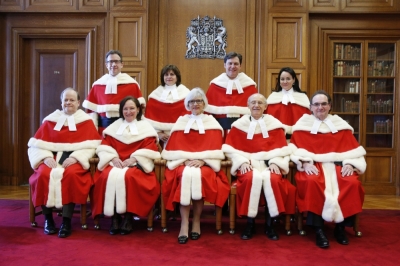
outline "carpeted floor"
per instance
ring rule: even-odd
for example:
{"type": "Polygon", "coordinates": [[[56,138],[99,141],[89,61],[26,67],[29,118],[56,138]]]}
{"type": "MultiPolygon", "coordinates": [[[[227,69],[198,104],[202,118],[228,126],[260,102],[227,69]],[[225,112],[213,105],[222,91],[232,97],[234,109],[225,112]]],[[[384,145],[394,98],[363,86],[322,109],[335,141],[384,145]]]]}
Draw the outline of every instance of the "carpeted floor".
{"type": "MultiPolygon", "coordinates": [[[[360,216],[360,229],[364,235],[360,238],[355,237],[351,229],[347,229],[350,242],[349,246],[342,246],[335,242],[333,236],[333,224],[326,224],[326,231],[332,245],[327,249],[321,249],[315,246],[315,236],[311,229],[306,227],[309,234],[303,237],[298,235],[294,223],[292,226],[294,235],[286,236],[282,225],[276,225],[281,237],[279,241],[270,241],[263,233],[263,220],[257,220],[257,232],[253,239],[246,241],[240,240],[240,233],[244,227],[246,221],[238,218],[236,234],[230,235],[228,231],[228,217],[223,217],[224,235],[216,235],[212,205],[204,211],[205,217],[202,221],[202,237],[197,241],[190,241],[185,245],[178,245],[177,240],[180,221],[168,221],[168,233],[161,233],[160,221],[154,221],[154,232],[146,231],[146,219],[135,221],[135,229],[132,234],[125,236],[112,236],[108,234],[110,219],[106,217],[99,222],[103,229],[98,231],[93,228],[93,220],[88,218],[89,230],[81,230],[78,215],[73,220],[73,235],[66,239],[60,239],[55,235],[48,236],[43,234],[43,216],[37,216],[38,227],[32,228],[29,222],[28,202],[23,200],[0,200],[0,265],[393,265],[397,265],[400,257],[400,211],[365,210],[360,216]]],[[[58,227],[61,222],[62,217],[54,217],[58,227]]]]}

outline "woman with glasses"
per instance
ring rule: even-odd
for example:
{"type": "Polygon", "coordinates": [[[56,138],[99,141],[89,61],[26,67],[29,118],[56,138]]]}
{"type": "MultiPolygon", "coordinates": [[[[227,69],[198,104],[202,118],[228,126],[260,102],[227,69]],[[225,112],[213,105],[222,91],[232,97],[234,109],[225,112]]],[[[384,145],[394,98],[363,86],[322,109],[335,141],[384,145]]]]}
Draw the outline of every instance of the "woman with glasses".
{"type": "Polygon", "coordinates": [[[354,130],[347,122],[338,116],[329,114],[332,104],[330,95],[323,91],[317,91],[311,98],[311,115],[303,115],[293,127],[293,132],[289,146],[293,151],[290,158],[297,166],[295,177],[297,188],[296,202],[300,212],[307,212],[307,225],[313,226],[316,232],[316,246],[323,248],[329,247],[329,242],[323,230],[324,221],[337,223],[333,233],[338,244],[347,245],[349,241],[345,233],[345,226],[354,226],[354,215],[362,211],[362,206],[364,198],[364,190],[358,178],[366,170],[365,149],[358,143],[353,134],[354,130]]]}
{"type": "Polygon", "coordinates": [[[268,97],[267,102],[268,106],[267,107],[266,113],[271,115],[278,119],[282,123],[284,124],[286,133],[286,138],[290,140],[290,135],[292,131],[292,126],[305,114],[310,114],[309,105],[309,100],[305,92],[301,91],[295,71],[291,68],[285,67],[280,70],[278,76],[275,91],[268,97]]]}
{"type": "Polygon", "coordinates": [[[147,121],[142,120],[142,109],[138,100],[132,96],[128,96],[121,101],[119,107],[119,119],[112,124],[103,131],[104,137],[101,144],[96,151],[99,158],[98,170],[94,177],[93,205],[92,207],[93,217],[102,214],[113,217],[109,233],[112,235],[118,234],[125,235],[129,234],[133,229],[133,214],[140,216],[147,216],[152,209],[160,194],[160,187],[154,171],[154,159],[158,159],[161,157],[157,146],[158,140],[157,133],[147,121]],[[124,221],[120,215],[124,215],[124,221]]]}
{"type": "Polygon", "coordinates": [[[173,211],[176,204],[180,203],[181,225],[177,243],[184,244],[188,241],[189,236],[193,240],[199,239],[201,235],[200,222],[200,218],[205,200],[220,207],[223,206],[228,197],[230,189],[227,178],[221,168],[221,160],[225,158],[221,149],[223,141],[223,130],[214,117],[203,113],[208,103],[204,92],[199,88],[195,88],[189,92],[184,101],[184,106],[192,114],[179,117],[172,129],[170,137],[165,148],[162,152],[162,157],[167,160],[167,168],[165,171],[165,179],[162,184],[163,199],[167,210],[173,211]],[[193,205],[193,216],[191,233],[189,234],[189,214],[191,201],[193,205]]]}
{"type": "Polygon", "coordinates": [[[166,143],[169,137],[172,127],[178,118],[180,116],[189,113],[184,106],[184,99],[189,92],[189,89],[181,83],[181,74],[176,65],[166,65],[161,71],[160,77],[161,85],[154,90],[149,96],[149,97],[146,109],[145,118],[154,128],[157,132],[161,142],[166,143]]]}

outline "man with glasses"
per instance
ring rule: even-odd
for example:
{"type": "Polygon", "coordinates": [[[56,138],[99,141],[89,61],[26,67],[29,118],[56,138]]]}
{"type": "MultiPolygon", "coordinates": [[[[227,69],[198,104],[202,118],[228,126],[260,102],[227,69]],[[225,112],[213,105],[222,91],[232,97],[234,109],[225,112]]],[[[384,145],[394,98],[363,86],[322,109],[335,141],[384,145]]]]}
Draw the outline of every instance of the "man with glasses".
{"type": "Polygon", "coordinates": [[[242,72],[240,72],[242,61],[242,55],[235,52],[231,52],[226,55],[224,59],[224,63],[225,73],[223,73],[211,81],[206,95],[208,100],[209,104],[205,111],[213,115],[223,128],[226,136],[227,132],[231,127],[231,124],[244,114],[249,114],[249,111],[247,107],[247,99],[253,94],[258,92],[256,86],[256,84],[252,79],[242,72]]]}
{"type": "Polygon", "coordinates": [[[98,128],[100,135],[104,129],[118,119],[119,115],[119,104],[121,100],[130,95],[138,99],[143,109],[145,106],[145,100],[142,95],[138,82],[127,74],[125,73],[121,73],[123,66],[122,54],[116,50],[111,50],[105,55],[106,65],[109,72],[93,83],[92,87],[87,98],[82,104],[87,110],[89,114],[98,128]]]}
{"type": "Polygon", "coordinates": [[[365,150],[357,141],[353,135],[354,130],[347,122],[338,116],[329,114],[331,107],[331,96],[324,91],[317,91],[311,98],[311,103],[310,107],[312,114],[304,114],[293,127],[293,132],[289,146],[293,149],[291,159],[297,166],[298,170],[295,175],[297,190],[296,202],[300,212],[307,212],[307,225],[313,226],[316,232],[316,246],[323,248],[329,247],[329,242],[323,230],[324,221],[335,222],[334,237],[339,244],[347,245],[349,241],[345,233],[345,226],[354,226],[354,215],[361,212],[364,198],[364,190],[358,178],[366,169],[365,150]]]}
{"type": "Polygon", "coordinates": [[[237,176],[236,195],[236,209],[239,217],[244,216],[248,218],[246,227],[241,236],[243,240],[251,239],[255,231],[255,218],[257,215],[259,206],[265,205],[265,233],[269,239],[278,241],[279,237],[273,226],[273,218],[283,213],[288,214],[295,214],[295,200],[296,188],[282,175],[288,173],[289,169],[289,156],[291,152],[286,142],[284,126],[281,122],[272,116],[264,113],[266,106],[266,100],[264,96],[258,93],[249,97],[248,101],[248,105],[251,115],[245,115],[233,123],[230,131],[222,148],[226,156],[232,160],[231,174],[237,176]]]}

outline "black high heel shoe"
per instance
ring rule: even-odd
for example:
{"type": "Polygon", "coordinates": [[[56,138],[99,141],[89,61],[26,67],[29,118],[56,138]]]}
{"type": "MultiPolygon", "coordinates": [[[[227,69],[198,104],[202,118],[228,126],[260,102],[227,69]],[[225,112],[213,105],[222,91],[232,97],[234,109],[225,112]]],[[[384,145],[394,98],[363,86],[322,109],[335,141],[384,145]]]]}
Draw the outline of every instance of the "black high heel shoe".
{"type": "Polygon", "coordinates": [[[179,236],[178,239],[178,243],[181,244],[186,244],[188,240],[188,236],[181,235],[183,236],[179,236]]]}

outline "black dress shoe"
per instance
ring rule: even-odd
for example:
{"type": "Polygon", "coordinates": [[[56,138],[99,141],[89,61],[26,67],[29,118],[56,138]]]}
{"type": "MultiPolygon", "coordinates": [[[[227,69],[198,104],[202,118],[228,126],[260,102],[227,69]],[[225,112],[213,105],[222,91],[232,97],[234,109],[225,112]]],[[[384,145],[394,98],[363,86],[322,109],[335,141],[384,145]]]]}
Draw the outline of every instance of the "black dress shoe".
{"type": "Polygon", "coordinates": [[[109,231],[110,235],[115,235],[120,233],[120,226],[121,220],[122,220],[120,215],[118,214],[116,214],[112,216],[112,223],[109,231]]]}
{"type": "Polygon", "coordinates": [[[58,235],[59,238],[65,238],[71,235],[71,225],[67,223],[65,223],[63,222],[60,228],[58,235]]]}
{"type": "Polygon", "coordinates": [[[329,243],[328,239],[327,239],[325,234],[322,229],[318,229],[316,232],[316,245],[321,248],[325,248],[329,247],[329,243]]]}
{"type": "Polygon", "coordinates": [[[45,219],[44,232],[44,233],[48,235],[55,234],[56,232],[56,230],[54,220],[50,219],[46,220],[45,219]]]}
{"type": "Polygon", "coordinates": [[[188,236],[181,235],[183,236],[179,236],[178,239],[178,243],[181,244],[186,244],[188,240],[188,236]]]}
{"type": "Polygon", "coordinates": [[[246,240],[248,240],[252,238],[253,234],[255,234],[255,227],[254,223],[247,223],[246,227],[241,236],[241,239],[246,240]]]}
{"type": "Polygon", "coordinates": [[[266,228],[265,233],[267,235],[268,239],[276,241],[277,240],[279,240],[279,236],[275,230],[272,226],[267,226],[266,224],[266,228]]]}
{"type": "Polygon", "coordinates": [[[344,227],[340,226],[336,226],[334,230],[334,234],[336,241],[340,244],[344,245],[348,245],[349,243],[349,241],[346,235],[346,233],[344,227]]]}
{"type": "Polygon", "coordinates": [[[202,235],[196,232],[191,232],[190,234],[190,238],[193,240],[198,240],[200,237],[202,235]]]}
{"type": "Polygon", "coordinates": [[[120,230],[120,234],[122,235],[126,235],[130,234],[133,230],[133,216],[126,214],[122,225],[120,230]]]}

